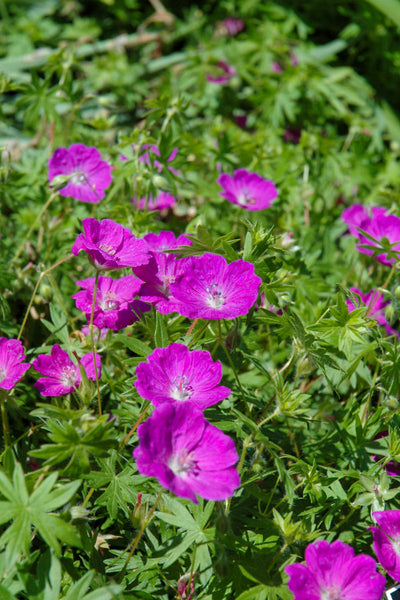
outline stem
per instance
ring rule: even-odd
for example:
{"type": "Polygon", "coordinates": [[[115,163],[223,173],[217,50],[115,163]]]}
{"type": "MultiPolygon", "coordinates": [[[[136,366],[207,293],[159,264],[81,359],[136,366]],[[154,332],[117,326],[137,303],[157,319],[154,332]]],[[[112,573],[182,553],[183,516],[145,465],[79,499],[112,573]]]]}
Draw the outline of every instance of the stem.
{"type": "Polygon", "coordinates": [[[53,192],[45,203],[37,216],[35,220],[29,229],[22,243],[19,247],[14,257],[11,262],[13,263],[17,260],[24,248],[26,243],[29,239],[37,224],[54,199],[58,196],[58,192],[53,192]]]}
{"type": "Polygon", "coordinates": [[[132,557],[141,538],[154,512],[161,497],[163,489],[161,489],[156,498],[155,502],[153,506],[148,513],[143,521],[142,521],[140,529],[137,535],[132,544],[132,546],[123,568],[119,580],[119,584],[123,579],[129,562],[132,557]]]}
{"type": "Polygon", "coordinates": [[[386,280],[382,286],[380,287],[386,289],[390,282],[393,276],[396,271],[396,267],[397,266],[393,265],[386,280]]]}
{"type": "Polygon", "coordinates": [[[1,406],[1,410],[3,429],[4,441],[5,447],[7,450],[10,446],[10,440],[8,426],[8,422],[6,409],[5,404],[5,398],[2,396],[0,400],[1,406]]]}
{"type": "Polygon", "coordinates": [[[82,508],[84,508],[86,506],[89,501],[95,490],[96,489],[92,487],[87,494],[82,504],[82,508]]]}
{"type": "Polygon", "coordinates": [[[207,320],[206,322],[197,335],[193,337],[193,338],[188,345],[189,350],[195,343],[196,343],[208,326],[209,322],[207,320]]]}
{"type": "Polygon", "coordinates": [[[150,403],[140,415],[138,419],[132,428],[125,437],[121,443],[118,450],[121,451],[122,449],[130,438],[135,432],[137,428],[144,418],[150,407],[150,403]]]}
{"type": "Polygon", "coordinates": [[[66,257],[60,260],[55,263],[50,267],[41,273],[34,289],[27,309],[19,332],[17,337],[18,341],[21,337],[27,321],[33,302],[35,296],[38,289],[43,278],[54,269],[64,262],[65,262],[72,258],[74,254],[71,254],[66,257]]]}
{"type": "Polygon", "coordinates": [[[96,273],[94,286],[93,297],[89,327],[91,343],[95,374],[96,386],[98,402],[98,411],[100,416],[102,415],[102,411],[100,391],[98,374],[96,360],[96,355],[94,342],[93,331],[93,324],[95,305],[96,298],[100,271],[96,270],[96,273]]]}

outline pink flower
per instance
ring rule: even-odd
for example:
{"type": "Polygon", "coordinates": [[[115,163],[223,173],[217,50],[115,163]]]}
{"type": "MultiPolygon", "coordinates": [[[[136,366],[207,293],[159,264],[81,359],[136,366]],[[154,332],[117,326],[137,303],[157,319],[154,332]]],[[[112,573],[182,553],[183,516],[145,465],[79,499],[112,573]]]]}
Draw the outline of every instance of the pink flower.
{"type": "Polygon", "coordinates": [[[350,313],[361,306],[367,306],[367,311],[365,316],[375,320],[384,327],[388,335],[395,335],[400,338],[399,333],[391,327],[386,319],[384,308],[391,303],[388,301],[384,301],[384,295],[377,290],[371,290],[364,294],[357,287],[351,287],[350,291],[360,297],[360,300],[345,299],[350,313]]]}
{"type": "Polygon", "coordinates": [[[271,67],[272,67],[272,71],[276,73],[279,73],[283,72],[283,68],[278,64],[280,63],[273,61],[271,67]]]}
{"type": "Polygon", "coordinates": [[[225,190],[219,194],[230,202],[250,211],[256,211],[265,209],[271,206],[278,193],[277,189],[272,181],[264,179],[256,173],[249,172],[245,169],[239,169],[234,172],[233,176],[223,172],[216,181],[225,190]]]}
{"type": "Polygon", "coordinates": [[[184,344],[172,343],[168,347],[155,349],[151,355],[147,357],[147,362],[140,363],[136,369],[137,379],[135,386],[139,394],[157,406],[163,403],[178,401],[191,403],[202,410],[228,397],[230,393],[230,389],[219,384],[222,377],[222,367],[220,362],[214,362],[209,352],[198,350],[190,351],[184,344]]]}
{"type": "Polygon", "coordinates": [[[150,194],[148,198],[142,197],[144,198],[138,199],[136,196],[133,201],[135,207],[142,210],[153,211],[157,210],[160,211],[173,207],[176,203],[176,199],[170,194],[166,192],[160,192],[156,197],[150,194]]]}
{"type": "MultiPolygon", "coordinates": [[[[117,280],[104,276],[99,276],[95,303],[93,323],[100,329],[107,328],[117,331],[122,329],[130,325],[137,320],[142,313],[150,310],[150,306],[138,300],[134,300],[139,293],[143,283],[133,275],[128,275],[117,280]]],[[[84,289],[71,297],[75,299],[77,308],[85,313],[88,322],[90,321],[93,299],[95,281],[95,277],[92,277],[75,283],[84,289]]]]}
{"type": "Polygon", "coordinates": [[[18,383],[25,373],[30,368],[30,364],[23,362],[25,358],[24,349],[21,341],[14,339],[8,339],[4,337],[0,337],[0,389],[6,390],[10,390],[18,383]]]}
{"type": "Polygon", "coordinates": [[[170,284],[170,292],[174,299],[180,302],[174,307],[179,313],[189,318],[216,319],[226,318],[230,319],[247,314],[257,299],[259,287],[262,281],[254,272],[254,266],[250,263],[240,259],[228,264],[223,256],[207,253],[202,256],[196,257],[190,257],[184,267],[184,274],[174,282],[170,284]]]}
{"type": "Polygon", "coordinates": [[[225,29],[227,34],[231,36],[234,36],[243,30],[245,25],[244,21],[241,19],[233,16],[229,16],[221,22],[225,29]]]}
{"type": "MultiPolygon", "coordinates": [[[[371,246],[380,249],[385,239],[390,245],[390,253],[394,253],[396,257],[388,256],[388,252],[383,252],[375,255],[375,259],[381,263],[388,266],[392,266],[400,259],[400,218],[394,215],[380,215],[374,217],[368,222],[362,222],[360,227],[368,233],[375,241],[370,240],[361,234],[360,239],[361,244],[371,246]]],[[[368,255],[374,255],[374,249],[365,248],[359,244],[356,246],[359,251],[368,255]]]]}
{"type": "Polygon", "coordinates": [[[373,218],[386,215],[386,209],[379,207],[370,207],[358,204],[354,204],[343,211],[342,216],[343,221],[348,225],[350,233],[354,236],[360,239],[362,234],[360,233],[359,228],[366,230],[373,218]]]}
{"type": "Polygon", "coordinates": [[[340,541],[336,541],[331,544],[325,541],[318,541],[307,546],[305,553],[306,564],[292,564],[285,567],[285,571],[289,577],[288,587],[294,595],[294,600],[359,600],[363,599],[374,600],[381,600],[385,586],[385,577],[376,572],[376,562],[370,556],[362,554],[354,557],[353,548],[340,541]]]}
{"type": "Polygon", "coordinates": [[[142,240],[135,237],[129,229],[109,219],[105,219],[100,222],[92,218],[85,218],[82,223],[85,233],[79,235],[72,247],[71,252],[77,256],[81,250],[85,251],[93,265],[98,271],[111,270],[147,263],[150,258],[146,243],[142,240]]]}
{"type": "MultiPolygon", "coordinates": [[[[81,382],[81,374],[78,365],[71,360],[67,352],[62,349],[57,343],[52,347],[50,356],[41,353],[32,363],[33,368],[45,376],[38,379],[34,385],[43,396],[60,396],[71,393],[78,388],[81,382]]],[[[80,364],[85,370],[88,378],[92,380],[96,380],[93,356],[91,352],[80,358],[80,364]]],[[[96,353],[96,365],[99,378],[101,375],[101,369],[100,356],[96,353]]]]}
{"type": "Polygon", "coordinates": [[[400,510],[386,510],[374,512],[373,516],[377,523],[378,527],[371,527],[373,538],[373,547],[376,555],[380,563],[390,576],[396,581],[400,581],[400,510]]]}
{"type": "Polygon", "coordinates": [[[226,61],[220,60],[215,66],[216,75],[206,74],[206,79],[210,82],[216,84],[222,84],[226,83],[236,75],[236,70],[233,66],[229,65],[226,61]]]}
{"type": "Polygon", "coordinates": [[[105,190],[112,183],[111,166],[105,161],[101,160],[101,153],[94,147],[88,147],[83,144],[74,144],[67,148],[62,147],[57,149],[49,161],[49,169],[48,174],[50,183],[58,176],[71,176],[66,186],[59,191],[60,195],[65,196],[70,196],[83,202],[98,203],[105,195],[105,190]]]}
{"type": "Polygon", "coordinates": [[[233,440],[206,420],[202,412],[189,403],[167,402],[156,408],[151,417],[138,428],[139,445],[133,453],[139,472],[144,475],[157,478],[161,485],[170,490],[178,496],[197,502],[196,494],[208,500],[220,501],[231,497],[240,484],[240,479],[235,467],[238,457],[233,440]]]}

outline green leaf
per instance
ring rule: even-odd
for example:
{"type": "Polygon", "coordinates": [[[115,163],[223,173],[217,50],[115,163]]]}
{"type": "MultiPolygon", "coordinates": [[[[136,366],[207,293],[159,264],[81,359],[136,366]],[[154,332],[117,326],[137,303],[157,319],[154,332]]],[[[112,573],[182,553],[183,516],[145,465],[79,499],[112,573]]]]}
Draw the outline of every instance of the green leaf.
{"type": "Polygon", "coordinates": [[[385,15],[394,23],[400,28],[400,2],[397,0],[366,0],[385,15]]]}
{"type": "Polygon", "coordinates": [[[168,335],[167,330],[165,325],[164,316],[160,312],[156,311],[156,321],[155,332],[154,336],[155,342],[157,348],[164,347],[168,345],[168,335]]]}
{"type": "Polygon", "coordinates": [[[140,356],[146,357],[152,353],[152,349],[148,345],[141,341],[135,338],[130,337],[120,334],[116,334],[113,339],[116,341],[120,342],[129,349],[136,354],[140,356]]]}

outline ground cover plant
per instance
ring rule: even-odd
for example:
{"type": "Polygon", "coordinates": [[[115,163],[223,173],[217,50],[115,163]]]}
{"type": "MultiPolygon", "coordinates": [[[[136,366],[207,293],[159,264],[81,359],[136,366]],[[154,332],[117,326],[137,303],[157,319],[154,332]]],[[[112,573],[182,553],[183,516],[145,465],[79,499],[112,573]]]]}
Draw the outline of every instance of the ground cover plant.
{"type": "Polygon", "coordinates": [[[400,125],[391,91],[398,68],[398,2],[330,3],[330,23],[313,20],[323,4],[315,0],[304,9],[295,2],[183,2],[179,4],[126,0],[1,3],[0,111],[0,402],[2,440],[0,464],[0,598],[32,600],[186,599],[221,600],[377,600],[400,579],[400,424],[399,413],[400,373],[400,228],[399,195],[400,125]]]}

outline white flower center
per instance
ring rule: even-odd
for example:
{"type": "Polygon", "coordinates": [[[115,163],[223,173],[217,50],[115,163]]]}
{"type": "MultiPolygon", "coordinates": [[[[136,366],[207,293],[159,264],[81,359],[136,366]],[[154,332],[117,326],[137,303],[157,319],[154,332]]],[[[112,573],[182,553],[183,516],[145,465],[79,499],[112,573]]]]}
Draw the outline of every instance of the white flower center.
{"type": "Polygon", "coordinates": [[[78,379],[76,369],[74,366],[64,366],[62,370],[62,372],[60,376],[60,383],[66,387],[75,386],[76,386],[77,380],[78,379]]]}
{"type": "Polygon", "coordinates": [[[5,367],[0,367],[0,382],[1,382],[5,379],[7,375],[7,371],[5,367]]]}
{"type": "Polygon", "coordinates": [[[102,243],[99,244],[99,249],[112,256],[116,253],[116,251],[112,246],[102,243]]]}
{"type": "Polygon", "coordinates": [[[252,193],[247,189],[245,188],[241,190],[241,192],[237,198],[238,203],[243,206],[250,205],[255,203],[255,198],[254,200],[252,193]]]}
{"type": "Polygon", "coordinates": [[[181,454],[171,456],[168,462],[168,466],[173,472],[176,475],[183,478],[188,474],[192,474],[198,471],[195,461],[193,459],[192,453],[189,453],[185,450],[180,453],[181,454]]]}
{"type": "Polygon", "coordinates": [[[225,303],[225,299],[223,295],[222,296],[221,286],[215,283],[210,285],[205,288],[208,295],[206,301],[209,306],[216,309],[220,309],[225,303]]]}
{"type": "Polygon", "coordinates": [[[179,401],[184,401],[190,398],[193,394],[193,389],[188,383],[188,378],[183,375],[179,375],[174,378],[170,390],[170,394],[173,399],[179,401]]]}
{"type": "Polygon", "coordinates": [[[338,589],[336,585],[334,585],[328,589],[321,589],[321,600],[345,600],[343,595],[342,594],[342,590],[338,589]]]}
{"type": "Polygon", "coordinates": [[[77,185],[81,185],[87,182],[87,178],[85,174],[81,172],[80,173],[76,173],[72,176],[71,180],[73,184],[77,185]]]}
{"type": "Polygon", "coordinates": [[[103,295],[101,299],[99,297],[99,304],[100,308],[104,311],[109,311],[118,309],[119,305],[119,301],[117,300],[116,295],[113,291],[108,291],[103,294],[103,295]]]}

